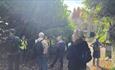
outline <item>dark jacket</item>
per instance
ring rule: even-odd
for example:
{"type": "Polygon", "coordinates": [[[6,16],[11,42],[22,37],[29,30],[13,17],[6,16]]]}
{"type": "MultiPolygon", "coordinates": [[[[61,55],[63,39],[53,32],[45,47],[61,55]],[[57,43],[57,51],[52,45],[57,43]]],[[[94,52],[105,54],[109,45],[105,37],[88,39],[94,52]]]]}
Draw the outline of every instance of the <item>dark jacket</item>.
{"type": "Polygon", "coordinates": [[[18,54],[20,49],[19,48],[20,44],[20,40],[19,37],[15,36],[9,36],[6,41],[7,46],[9,54],[13,55],[14,54],[18,54]]]}
{"type": "Polygon", "coordinates": [[[84,63],[81,59],[82,50],[83,51],[90,51],[90,48],[89,50],[88,45],[86,41],[83,41],[79,42],[75,44],[71,43],[73,44],[69,47],[67,54],[68,64],[68,70],[86,70],[86,63],[84,63]]]}

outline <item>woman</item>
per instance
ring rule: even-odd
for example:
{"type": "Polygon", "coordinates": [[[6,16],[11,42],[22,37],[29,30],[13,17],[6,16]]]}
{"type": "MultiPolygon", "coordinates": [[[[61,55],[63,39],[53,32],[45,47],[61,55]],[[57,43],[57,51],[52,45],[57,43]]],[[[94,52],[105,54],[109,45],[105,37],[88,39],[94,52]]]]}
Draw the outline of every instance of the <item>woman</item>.
{"type": "Polygon", "coordinates": [[[68,50],[67,56],[68,62],[68,70],[86,70],[86,63],[90,61],[91,59],[91,53],[89,47],[88,49],[88,44],[87,43],[84,39],[83,33],[82,35],[80,34],[76,34],[75,32],[72,36],[72,43],[68,50]],[[88,59],[86,59],[87,55],[85,58],[83,57],[82,56],[84,52],[89,52],[88,55],[89,56],[88,59]]]}

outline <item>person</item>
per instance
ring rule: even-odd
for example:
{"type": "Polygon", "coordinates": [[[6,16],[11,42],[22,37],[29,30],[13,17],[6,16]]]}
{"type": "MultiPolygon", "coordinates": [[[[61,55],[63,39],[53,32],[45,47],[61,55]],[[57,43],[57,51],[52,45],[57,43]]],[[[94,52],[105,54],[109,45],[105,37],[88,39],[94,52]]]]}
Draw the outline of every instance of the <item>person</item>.
{"type": "Polygon", "coordinates": [[[96,63],[97,65],[98,66],[99,66],[99,62],[100,54],[100,48],[101,44],[98,39],[98,37],[95,42],[91,44],[91,47],[93,47],[93,66],[95,66],[95,60],[97,59],[96,63]]]}
{"type": "Polygon", "coordinates": [[[6,43],[8,47],[7,50],[8,48],[8,70],[19,70],[19,52],[20,40],[18,36],[15,36],[15,29],[10,29],[9,33],[9,37],[6,39],[6,43]]]}
{"type": "Polygon", "coordinates": [[[54,60],[50,66],[50,68],[53,68],[57,61],[59,60],[60,64],[59,67],[60,65],[59,70],[63,70],[63,59],[65,51],[65,42],[63,41],[61,36],[58,36],[57,38],[56,49],[57,47],[56,52],[56,54],[54,60]]]}
{"type": "Polygon", "coordinates": [[[67,52],[68,66],[68,70],[86,70],[86,63],[90,61],[92,59],[91,54],[91,52],[86,41],[85,40],[83,35],[79,35],[76,31],[74,34],[73,32],[72,39],[71,46],[69,47],[67,52]]]}
{"type": "Polygon", "coordinates": [[[21,62],[24,63],[25,63],[25,62],[27,58],[26,55],[27,57],[27,52],[28,46],[27,48],[28,44],[25,36],[23,34],[21,41],[20,49],[21,53],[21,62]]]}
{"type": "Polygon", "coordinates": [[[45,40],[45,35],[42,31],[41,33],[40,31],[38,39],[35,40],[35,50],[37,57],[37,61],[39,66],[39,70],[48,70],[47,56],[48,52],[48,46],[49,48],[46,38],[45,40]]]}

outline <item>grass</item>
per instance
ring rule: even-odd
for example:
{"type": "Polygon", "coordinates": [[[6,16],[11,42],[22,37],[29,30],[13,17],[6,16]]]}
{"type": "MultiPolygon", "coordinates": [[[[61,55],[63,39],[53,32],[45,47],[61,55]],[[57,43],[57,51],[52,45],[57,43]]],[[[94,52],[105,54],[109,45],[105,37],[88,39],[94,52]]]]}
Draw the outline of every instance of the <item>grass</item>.
{"type": "Polygon", "coordinates": [[[115,66],[112,65],[110,70],[115,70],[115,66]]]}

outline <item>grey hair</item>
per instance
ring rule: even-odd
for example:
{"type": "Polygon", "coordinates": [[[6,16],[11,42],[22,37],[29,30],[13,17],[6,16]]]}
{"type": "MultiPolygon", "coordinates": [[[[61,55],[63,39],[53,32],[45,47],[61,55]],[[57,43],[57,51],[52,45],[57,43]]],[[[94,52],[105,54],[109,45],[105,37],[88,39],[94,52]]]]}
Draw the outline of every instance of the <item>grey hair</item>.
{"type": "Polygon", "coordinates": [[[45,36],[46,35],[42,32],[40,32],[39,35],[40,38],[44,38],[45,36]]]}

